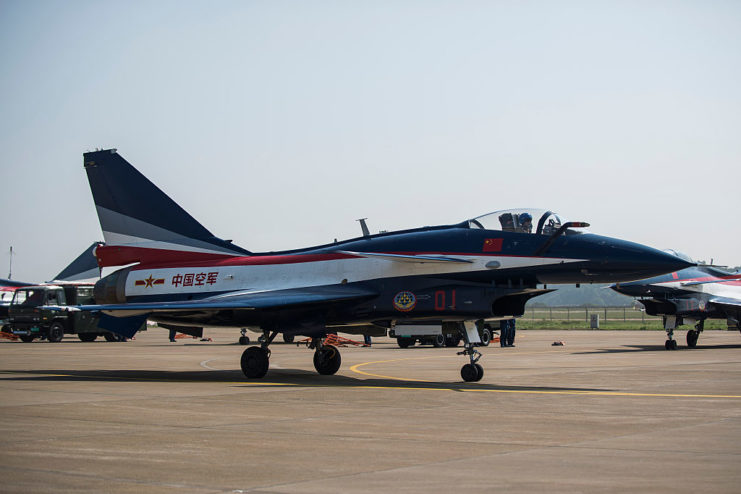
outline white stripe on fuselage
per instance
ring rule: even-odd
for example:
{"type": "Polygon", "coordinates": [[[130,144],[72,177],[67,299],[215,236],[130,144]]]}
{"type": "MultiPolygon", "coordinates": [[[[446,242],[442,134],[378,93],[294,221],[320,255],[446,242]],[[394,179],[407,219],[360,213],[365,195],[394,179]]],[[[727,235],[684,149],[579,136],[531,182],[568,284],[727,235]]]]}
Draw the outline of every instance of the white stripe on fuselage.
{"type": "Polygon", "coordinates": [[[484,266],[494,260],[502,265],[496,270],[551,265],[584,261],[580,259],[492,256],[457,256],[471,260],[472,264],[446,263],[413,263],[379,259],[362,258],[338,259],[296,263],[256,265],[183,267],[152,269],[141,268],[132,270],[126,281],[125,296],[141,296],[241,291],[246,293],[357,282],[381,278],[475,272],[492,272],[484,266]]]}
{"type": "Polygon", "coordinates": [[[105,241],[107,246],[128,247],[132,247],[146,249],[154,249],[201,253],[216,254],[225,256],[234,255],[234,253],[224,250],[201,248],[193,246],[148,239],[118,233],[103,231],[105,241]]]}
{"type": "Polygon", "coordinates": [[[741,298],[741,286],[732,284],[730,282],[721,282],[701,283],[689,285],[683,285],[687,280],[680,281],[678,280],[651,284],[654,286],[677,289],[690,292],[701,293],[717,296],[732,298],[741,298]]]}

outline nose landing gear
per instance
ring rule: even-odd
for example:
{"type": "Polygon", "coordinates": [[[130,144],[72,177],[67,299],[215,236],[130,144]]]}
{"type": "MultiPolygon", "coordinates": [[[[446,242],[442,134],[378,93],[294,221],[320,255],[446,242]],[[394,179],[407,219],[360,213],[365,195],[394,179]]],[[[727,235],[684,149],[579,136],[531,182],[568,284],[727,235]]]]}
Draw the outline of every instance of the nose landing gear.
{"type": "Polygon", "coordinates": [[[665,330],[667,334],[667,340],[665,343],[665,350],[677,350],[677,341],[673,339],[673,335],[676,324],[676,316],[664,316],[663,321],[665,330]]]}
{"type": "Polygon", "coordinates": [[[469,382],[478,382],[483,378],[484,372],[483,367],[477,363],[481,357],[481,353],[473,346],[480,341],[475,323],[466,321],[462,324],[464,326],[461,330],[461,334],[464,340],[464,350],[456,354],[461,355],[465,355],[469,357],[470,363],[464,365],[461,369],[461,376],[464,381],[469,382]]]}

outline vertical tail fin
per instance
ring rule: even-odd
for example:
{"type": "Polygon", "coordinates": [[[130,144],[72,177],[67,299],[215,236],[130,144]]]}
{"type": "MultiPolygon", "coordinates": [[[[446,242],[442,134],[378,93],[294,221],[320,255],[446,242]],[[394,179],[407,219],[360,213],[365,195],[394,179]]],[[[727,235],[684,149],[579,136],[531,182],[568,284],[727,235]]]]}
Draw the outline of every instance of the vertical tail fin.
{"type": "Polygon", "coordinates": [[[113,149],[84,153],[84,163],[106,244],[96,250],[100,267],[120,265],[135,262],[154,262],[207,259],[250,255],[249,251],[216,237],[122,157],[113,149]]]}
{"type": "Polygon", "coordinates": [[[100,277],[100,272],[95,254],[95,250],[99,246],[100,242],[94,242],[91,246],[87,247],[83,252],[58,274],[52,279],[55,281],[77,281],[100,277]]]}

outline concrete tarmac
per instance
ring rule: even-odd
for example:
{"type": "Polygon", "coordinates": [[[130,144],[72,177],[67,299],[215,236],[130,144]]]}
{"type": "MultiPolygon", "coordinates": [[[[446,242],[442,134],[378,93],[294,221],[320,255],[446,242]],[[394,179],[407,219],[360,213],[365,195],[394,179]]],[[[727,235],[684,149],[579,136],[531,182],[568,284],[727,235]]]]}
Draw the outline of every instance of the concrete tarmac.
{"type": "Polygon", "coordinates": [[[661,492],[674,493],[741,492],[741,336],[738,332],[705,331],[697,349],[688,350],[679,331],[680,350],[664,351],[664,333],[643,331],[518,331],[515,348],[482,348],[485,376],[480,383],[462,383],[459,372],[465,359],[450,348],[398,348],[393,339],[376,339],[371,348],[341,347],[343,365],[336,376],[320,376],[314,371],[311,350],[281,343],[272,345],[271,369],[265,379],[247,381],[239,369],[240,347],[237,330],[207,330],[212,343],[188,339],[169,344],[166,331],[154,327],[127,343],[81,342],[69,335],[61,344],[0,342],[0,492],[230,493],[427,492],[661,492]],[[561,339],[566,346],[550,346],[561,339]]]}

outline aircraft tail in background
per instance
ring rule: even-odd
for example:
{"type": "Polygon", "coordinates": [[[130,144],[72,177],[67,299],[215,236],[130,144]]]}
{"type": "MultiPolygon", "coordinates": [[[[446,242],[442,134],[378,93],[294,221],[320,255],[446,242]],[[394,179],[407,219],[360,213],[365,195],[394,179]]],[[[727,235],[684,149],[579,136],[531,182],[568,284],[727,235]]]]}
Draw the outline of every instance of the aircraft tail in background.
{"type": "Polygon", "coordinates": [[[100,277],[100,271],[95,254],[95,250],[103,243],[95,242],[88,247],[75,259],[65,268],[53,278],[53,281],[76,281],[87,280],[100,277]]]}

